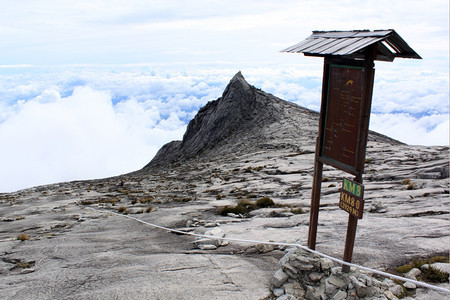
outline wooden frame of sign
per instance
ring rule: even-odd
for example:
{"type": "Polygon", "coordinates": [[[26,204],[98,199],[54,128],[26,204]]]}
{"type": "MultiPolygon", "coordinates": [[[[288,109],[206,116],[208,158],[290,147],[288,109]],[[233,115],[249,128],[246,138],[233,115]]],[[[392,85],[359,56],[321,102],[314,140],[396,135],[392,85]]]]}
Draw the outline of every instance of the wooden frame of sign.
{"type": "MultiPolygon", "coordinates": [[[[358,60],[350,58],[331,56],[326,56],[324,62],[321,109],[319,121],[319,133],[316,145],[314,174],[311,201],[310,220],[308,236],[308,248],[315,250],[316,242],[322,176],[324,163],[351,174],[355,176],[354,181],[362,185],[362,176],[364,168],[374,78],[374,58],[376,54],[376,44],[366,48],[366,60],[358,60]]],[[[351,262],[358,218],[349,213],[349,216],[344,254],[344,261],[351,262]]],[[[343,271],[348,272],[349,266],[343,266],[343,271]]]]}

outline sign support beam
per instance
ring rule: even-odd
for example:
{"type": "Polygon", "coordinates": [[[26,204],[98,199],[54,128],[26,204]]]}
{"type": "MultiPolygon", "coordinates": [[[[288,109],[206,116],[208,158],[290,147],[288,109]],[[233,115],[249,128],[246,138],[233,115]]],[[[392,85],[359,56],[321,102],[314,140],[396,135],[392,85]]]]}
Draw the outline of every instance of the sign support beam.
{"type": "MultiPolygon", "coordinates": [[[[358,218],[351,214],[349,214],[345,245],[343,260],[346,262],[351,262],[352,258],[353,251],[356,234],[358,218]]],[[[342,265],[342,271],[346,273],[350,272],[350,267],[346,265],[342,265]]],[[[362,184],[363,182],[361,174],[360,176],[355,177],[355,182],[362,184]]]]}

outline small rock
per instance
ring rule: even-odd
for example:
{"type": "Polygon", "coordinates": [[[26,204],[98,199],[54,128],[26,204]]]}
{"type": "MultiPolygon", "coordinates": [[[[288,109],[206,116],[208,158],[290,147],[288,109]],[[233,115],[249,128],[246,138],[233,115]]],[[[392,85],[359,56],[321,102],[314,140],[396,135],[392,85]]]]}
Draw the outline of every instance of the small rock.
{"type": "Polygon", "coordinates": [[[280,269],[276,271],[273,278],[272,279],[272,283],[274,287],[278,288],[286,282],[289,277],[283,270],[280,269]]]}
{"type": "Polygon", "coordinates": [[[309,278],[310,278],[312,282],[316,283],[316,282],[320,281],[320,280],[324,275],[325,274],[320,274],[316,272],[313,272],[309,274],[309,278]]]}
{"type": "Polygon", "coordinates": [[[383,283],[389,286],[390,287],[396,285],[393,280],[389,279],[390,278],[385,278],[383,281],[383,283]]]}
{"type": "Polygon", "coordinates": [[[318,261],[320,261],[320,267],[322,271],[326,270],[330,270],[333,266],[334,268],[334,264],[332,260],[326,258],[322,258],[318,261]]]}
{"type": "Polygon", "coordinates": [[[408,289],[413,290],[417,288],[416,284],[415,284],[411,282],[405,282],[404,285],[404,287],[408,289]]]}
{"type": "Polygon", "coordinates": [[[199,244],[198,247],[199,249],[204,250],[213,250],[217,249],[217,246],[216,245],[208,244],[199,244]]]}
{"type": "Polygon", "coordinates": [[[337,288],[344,289],[347,285],[347,283],[341,278],[334,275],[331,275],[327,280],[329,283],[333,285],[339,287],[337,288]]]}
{"type": "Polygon", "coordinates": [[[286,294],[284,295],[283,295],[277,298],[276,300],[297,300],[297,298],[295,296],[286,294]]]}
{"type": "Polygon", "coordinates": [[[285,264],[284,264],[282,268],[285,273],[287,273],[290,277],[295,278],[296,278],[296,276],[298,272],[291,264],[287,263],[285,264]]]}
{"type": "Polygon", "coordinates": [[[351,281],[353,285],[356,290],[357,296],[363,298],[365,297],[367,293],[366,288],[367,288],[365,284],[361,283],[355,276],[350,276],[349,278],[351,281]]]}
{"type": "Polygon", "coordinates": [[[228,217],[239,218],[239,215],[232,213],[227,213],[227,215],[228,217]]]}
{"type": "Polygon", "coordinates": [[[295,296],[296,298],[303,299],[305,295],[305,291],[304,290],[298,281],[292,281],[294,282],[290,282],[284,285],[284,290],[286,294],[295,296]]]}
{"type": "Polygon", "coordinates": [[[248,247],[246,250],[245,248],[245,254],[254,254],[258,253],[258,251],[255,247],[251,246],[252,247],[248,247]]]}
{"type": "Polygon", "coordinates": [[[337,291],[338,289],[335,285],[331,284],[328,280],[325,280],[325,292],[328,297],[326,298],[329,298],[334,295],[337,291]]]}
{"type": "Polygon", "coordinates": [[[439,270],[448,274],[450,274],[450,263],[434,263],[432,264],[431,265],[431,266],[439,270]]]}
{"type": "Polygon", "coordinates": [[[215,228],[211,230],[206,232],[205,235],[207,235],[219,237],[224,237],[225,235],[225,233],[223,233],[222,229],[218,227],[215,227],[215,228]]]}
{"type": "Polygon", "coordinates": [[[277,245],[267,244],[260,243],[260,244],[255,245],[255,248],[259,251],[257,252],[264,253],[270,252],[274,250],[275,250],[276,246],[277,245]]]}
{"type": "Polygon", "coordinates": [[[347,298],[347,292],[340,290],[333,296],[333,298],[331,299],[336,300],[342,300],[347,298]]]}
{"type": "Polygon", "coordinates": [[[392,294],[398,297],[402,295],[403,294],[403,290],[402,286],[398,285],[399,284],[394,284],[394,285],[389,287],[389,291],[393,293],[392,294]]]}
{"type": "Polygon", "coordinates": [[[278,297],[284,294],[284,290],[280,288],[275,288],[274,290],[273,288],[273,293],[275,297],[278,297]]]}
{"type": "Polygon", "coordinates": [[[416,280],[417,276],[420,275],[421,272],[420,269],[416,268],[411,269],[409,272],[408,271],[405,275],[406,278],[412,279],[416,280]]]}
{"type": "Polygon", "coordinates": [[[385,207],[381,201],[374,201],[370,207],[369,210],[369,212],[376,213],[385,213],[387,212],[387,208],[385,207]]]}
{"type": "Polygon", "coordinates": [[[35,271],[35,269],[31,268],[26,268],[21,270],[21,274],[26,274],[31,273],[35,271]]]}
{"type": "Polygon", "coordinates": [[[209,222],[205,223],[204,227],[215,227],[218,225],[214,222],[209,222]]]}
{"type": "Polygon", "coordinates": [[[364,282],[367,287],[373,286],[372,285],[372,278],[371,278],[368,276],[363,274],[362,276],[361,274],[361,278],[364,282]]]}
{"type": "Polygon", "coordinates": [[[315,287],[307,286],[306,297],[306,299],[316,300],[327,299],[327,297],[325,296],[323,291],[322,290],[322,294],[320,290],[313,288],[315,287]]]}
{"type": "Polygon", "coordinates": [[[398,298],[389,290],[384,292],[385,297],[389,300],[397,300],[398,298]]]}

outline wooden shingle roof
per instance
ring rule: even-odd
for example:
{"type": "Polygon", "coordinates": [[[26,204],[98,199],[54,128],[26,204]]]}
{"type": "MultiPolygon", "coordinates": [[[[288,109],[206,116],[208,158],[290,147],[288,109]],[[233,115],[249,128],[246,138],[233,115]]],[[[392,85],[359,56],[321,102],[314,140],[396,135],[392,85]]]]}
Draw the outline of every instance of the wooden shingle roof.
{"type": "Polygon", "coordinates": [[[285,49],[281,52],[298,53],[302,53],[309,56],[348,56],[354,58],[364,58],[364,52],[365,48],[378,42],[377,53],[375,60],[388,61],[393,61],[396,57],[407,58],[422,59],[392,28],[388,30],[378,30],[372,31],[366,30],[344,31],[313,31],[313,34],[303,41],[285,49]]]}

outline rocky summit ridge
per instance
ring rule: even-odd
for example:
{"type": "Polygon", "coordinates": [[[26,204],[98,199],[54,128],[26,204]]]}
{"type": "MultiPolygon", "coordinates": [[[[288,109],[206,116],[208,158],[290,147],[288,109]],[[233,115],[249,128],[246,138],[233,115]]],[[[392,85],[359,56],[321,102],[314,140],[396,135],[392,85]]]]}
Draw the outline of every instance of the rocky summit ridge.
{"type": "MultiPolygon", "coordinates": [[[[277,295],[286,299],[291,292],[296,295],[325,295],[330,298],[352,293],[361,283],[352,280],[353,290],[345,284],[338,288],[330,286],[323,292],[320,287],[305,286],[294,280],[301,270],[290,268],[300,256],[288,257],[292,249],[280,246],[255,243],[223,242],[172,234],[147,224],[153,224],[195,233],[248,240],[306,244],[308,227],[315,144],[319,114],[264,92],[247,83],[240,72],[231,79],[221,98],[206,104],[189,124],[182,141],[175,141],[163,146],[153,160],[142,169],[131,173],[104,179],[67,182],[36,187],[0,195],[0,297],[7,299],[271,299],[277,295]],[[275,204],[259,208],[256,201],[269,197],[275,204]],[[238,206],[248,209],[222,214],[225,208],[238,206]]],[[[424,258],[449,252],[449,148],[445,146],[420,146],[406,145],[371,131],[368,142],[364,178],[364,217],[359,220],[352,262],[382,270],[388,270],[417,258],[424,258]]],[[[342,258],[348,214],[338,207],[339,191],[343,177],[352,176],[328,166],[324,166],[316,250],[338,258],[342,258]]],[[[414,299],[442,299],[442,295],[420,288],[412,291],[414,299]]]]}
{"type": "MultiPolygon", "coordinates": [[[[318,113],[279,98],[254,87],[247,82],[241,72],[238,72],[230,81],[220,98],[209,102],[199,110],[195,117],[189,123],[182,141],[173,141],[163,146],[150,163],[146,165],[144,169],[166,166],[176,161],[181,162],[201,155],[203,159],[219,155],[234,154],[244,154],[268,148],[286,147],[297,148],[302,145],[314,143],[317,130],[318,113]]],[[[390,144],[399,144],[400,142],[371,131],[371,140],[378,139],[390,144]]]]}

